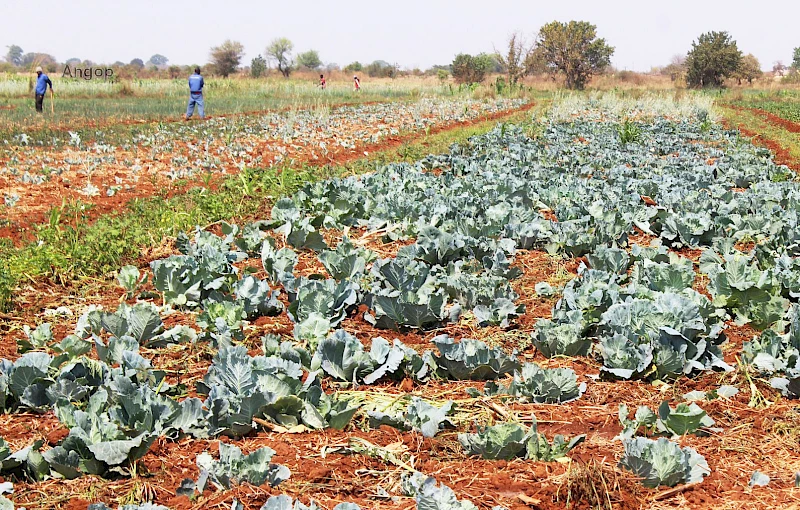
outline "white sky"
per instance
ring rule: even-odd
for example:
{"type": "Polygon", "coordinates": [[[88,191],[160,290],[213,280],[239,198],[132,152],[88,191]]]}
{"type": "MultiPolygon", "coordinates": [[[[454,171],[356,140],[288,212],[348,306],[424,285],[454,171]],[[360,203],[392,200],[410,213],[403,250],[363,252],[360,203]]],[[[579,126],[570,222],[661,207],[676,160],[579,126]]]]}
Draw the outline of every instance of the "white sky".
{"type": "Polygon", "coordinates": [[[710,30],[728,30],[745,53],[753,53],[768,70],[777,59],[790,64],[792,49],[800,45],[800,1],[688,0],[526,0],[283,0],[214,2],[209,0],[69,0],[63,1],[0,0],[0,54],[5,54],[7,45],[18,44],[26,52],[47,52],[61,61],[74,57],[105,63],[141,58],[146,61],[153,53],[162,53],[174,64],[205,64],[208,59],[209,48],[229,38],[243,42],[246,52],[243,64],[261,52],[273,37],[287,37],[295,43],[295,51],[318,50],[323,61],[343,66],[355,60],[368,63],[379,58],[409,68],[448,64],[458,52],[475,53],[503,47],[510,32],[520,31],[532,39],[542,24],[551,21],[587,20],[597,25],[599,34],[617,49],[611,62],[619,68],[643,71],[668,62],[673,54],[685,53],[699,34],[710,30]]]}

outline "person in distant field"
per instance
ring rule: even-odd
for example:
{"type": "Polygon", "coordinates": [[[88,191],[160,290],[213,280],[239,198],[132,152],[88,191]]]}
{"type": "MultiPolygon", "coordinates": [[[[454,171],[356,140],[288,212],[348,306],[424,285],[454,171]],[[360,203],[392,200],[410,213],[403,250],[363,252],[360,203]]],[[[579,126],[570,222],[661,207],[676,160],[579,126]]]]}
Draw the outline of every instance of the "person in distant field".
{"type": "Polygon", "coordinates": [[[43,102],[48,86],[48,84],[52,93],[53,88],[52,83],[48,76],[44,74],[41,67],[36,67],[37,78],[35,92],[35,106],[36,112],[41,113],[43,112],[43,102]]]}
{"type": "Polygon", "coordinates": [[[356,92],[359,92],[360,90],[360,81],[358,77],[359,76],[354,76],[354,88],[356,92]]]}
{"type": "Polygon", "coordinates": [[[195,67],[194,74],[189,77],[188,82],[190,90],[190,97],[185,118],[187,120],[192,117],[194,111],[195,105],[197,105],[199,118],[204,119],[204,107],[203,94],[202,90],[204,85],[204,80],[201,74],[200,67],[195,67]]]}
{"type": "Polygon", "coordinates": [[[323,91],[326,87],[326,81],[323,74],[320,74],[320,80],[319,85],[323,91]]]}

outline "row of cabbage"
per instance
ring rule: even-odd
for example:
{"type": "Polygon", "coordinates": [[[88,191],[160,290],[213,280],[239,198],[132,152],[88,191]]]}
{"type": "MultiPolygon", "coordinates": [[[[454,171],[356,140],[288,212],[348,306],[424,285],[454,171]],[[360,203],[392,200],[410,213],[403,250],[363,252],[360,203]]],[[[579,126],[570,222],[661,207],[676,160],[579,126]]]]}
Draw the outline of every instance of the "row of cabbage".
{"type": "MultiPolygon", "coordinates": [[[[568,283],[551,319],[537,326],[537,343],[544,354],[587,354],[590,346],[597,346],[607,375],[620,377],[667,376],[711,368],[730,370],[720,356],[725,321],[731,318],[761,330],[769,328],[765,339],[749,344],[746,359],[758,358],[760,368],[785,371],[790,382],[795,379],[797,343],[790,328],[800,287],[798,220],[800,189],[795,181],[787,180],[787,168],[773,164],[770,153],[743,141],[738,134],[707,123],[707,112],[700,110],[693,119],[669,120],[662,118],[638,126],[641,135],[635,143],[622,143],[619,123],[580,119],[547,125],[540,139],[531,140],[514,128],[504,127],[454,149],[450,155],[430,157],[414,165],[391,165],[372,175],[315,183],[275,208],[272,216],[285,220],[289,234],[314,227],[362,227],[394,237],[415,236],[418,244],[433,245],[402,267],[445,268],[451,275],[456,268],[483,263],[484,271],[492,271],[485,253],[460,249],[472,245],[499,246],[510,261],[515,249],[538,248],[588,259],[578,278],[568,283]],[[693,289],[697,275],[692,261],[669,253],[667,249],[702,249],[698,273],[707,277],[710,299],[693,289]],[[636,229],[657,239],[655,245],[629,248],[628,238],[636,229]]],[[[513,318],[512,305],[497,300],[475,315],[502,324],[513,318]]],[[[472,292],[455,292],[444,277],[436,287],[456,302],[486,286],[485,274],[469,283],[472,292]]],[[[415,305],[424,301],[408,296],[415,305]]],[[[515,297],[503,291],[503,300],[515,297]]]]}
{"type": "MultiPolygon", "coordinates": [[[[393,345],[377,337],[367,353],[359,340],[340,329],[326,337],[331,321],[329,304],[336,300],[320,290],[310,302],[317,308],[307,316],[325,325],[303,329],[303,321],[297,323],[298,340],[305,329],[321,333],[305,339],[317,347],[313,354],[300,345],[267,335],[263,340],[265,356],[249,356],[245,348],[231,345],[242,338],[244,320],[282,312],[283,306],[267,282],[249,275],[239,279],[233,261],[245,259],[259,236],[264,267],[269,274],[277,268],[270,256],[274,242],[253,224],[241,232],[234,226],[224,224],[225,238],[198,230],[193,241],[182,235],[177,245],[185,254],[154,262],[153,280],[168,305],[162,308],[145,302],[130,306],[123,303],[115,313],[91,308],[80,317],[73,334],[56,343],[48,323],[28,331],[19,347],[29,351],[14,363],[4,361],[0,367],[0,386],[5,410],[24,408],[43,411],[51,407],[71,432],[61,445],[39,454],[40,443],[14,454],[16,461],[3,469],[37,479],[55,474],[70,478],[86,473],[100,475],[124,472],[149,449],[156,437],[245,435],[265,420],[287,428],[301,424],[310,428],[345,427],[358,408],[321,390],[321,375],[356,384],[370,384],[382,379],[410,377],[422,382],[432,376],[454,379],[492,380],[510,373],[516,373],[509,386],[491,384],[491,390],[536,402],[564,402],[578,397],[586,388],[569,369],[541,369],[534,364],[521,365],[514,356],[467,338],[457,344],[445,334],[433,340],[439,352],[419,354],[396,340],[393,345]],[[180,401],[171,398],[181,391],[167,384],[163,372],[154,369],[138,352],[140,346],[155,349],[175,343],[209,341],[220,350],[197,391],[208,399],[187,398],[180,401]],[[193,308],[203,305],[196,321],[200,332],[181,324],[166,331],[160,315],[171,306],[193,308]],[[162,268],[181,267],[173,276],[165,277],[162,268]],[[98,361],[84,356],[94,347],[98,361]]],[[[582,435],[569,441],[558,435],[552,444],[534,429],[501,426],[459,436],[466,452],[499,459],[495,449],[509,450],[510,437],[524,447],[513,454],[547,461],[560,458],[583,439],[582,435]]],[[[368,412],[371,426],[389,425],[433,437],[442,428],[454,426],[447,417],[453,410],[452,401],[438,407],[415,397],[405,408],[368,412]]],[[[320,258],[333,275],[354,275],[352,269],[334,256],[356,249],[345,239],[336,250],[321,251],[320,258]]],[[[129,295],[143,282],[135,268],[127,267],[120,272],[120,282],[129,295]]],[[[270,482],[278,483],[290,474],[275,465],[270,482]]],[[[288,313],[297,313],[301,293],[296,292],[288,313]]],[[[364,268],[364,258],[351,257],[352,265],[364,268]]],[[[287,294],[295,280],[284,280],[287,294]]],[[[272,454],[258,455],[266,463],[272,454]]],[[[331,280],[329,288],[342,285],[331,280]]],[[[259,478],[246,481],[263,483],[259,478]]]]}
{"type": "MultiPolygon", "coordinates": [[[[114,313],[93,306],[78,319],[74,333],[58,341],[48,323],[27,331],[19,346],[25,352],[16,362],[0,362],[0,395],[5,412],[21,409],[43,412],[52,409],[70,433],[59,445],[41,452],[42,442],[9,454],[1,469],[5,475],[40,480],[53,476],[72,478],[85,474],[106,476],[129,473],[156,438],[242,436],[269,423],[277,427],[344,428],[360,408],[347,399],[322,391],[323,376],[359,385],[409,377],[421,382],[431,377],[488,380],[516,371],[520,373],[508,392],[546,403],[577,397],[582,390],[573,371],[541,369],[534,365],[521,366],[515,356],[473,340],[454,341],[445,335],[436,339],[437,353],[419,353],[397,341],[375,338],[369,351],[353,336],[340,329],[329,335],[333,296],[319,288],[315,298],[301,298],[303,291],[296,291],[288,313],[297,320],[298,341],[306,320],[324,323],[307,329],[319,332],[299,344],[270,335],[263,337],[263,355],[250,356],[244,346],[234,345],[243,339],[245,320],[283,312],[284,307],[269,282],[250,275],[240,278],[234,262],[248,258],[248,248],[261,244],[264,268],[268,273],[277,267],[269,257],[274,243],[256,224],[242,230],[225,224],[225,238],[198,230],[193,241],[182,235],[177,244],[185,254],[153,262],[153,282],[167,305],[159,307],[152,303],[122,304],[114,313]],[[155,368],[139,351],[143,348],[151,350],[188,342],[209,342],[218,351],[208,372],[195,389],[207,398],[179,398],[186,388],[168,383],[164,372],[155,368]],[[197,310],[197,329],[181,324],[166,330],[162,317],[172,307],[197,310]]],[[[215,484],[228,489],[232,483],[279,484],[291,475],[285,467],[268,463],[273,453],[267,447],[244,457],[236,447],[221,446],[219,462],[198,457],[198,463],[215,484]]],[[[454,424],[448,417],[455,410],[452,402],[436,405],[418,398],[404,398],[380,411],[365,408],[371,426],[390,425],[402,430],[415,430],[429,437],[454,424]]],[[[528,457],[550,461],[563,456],[579,441],[568,442],[558,435],[552,444],[533,429],[525,433],[534,448],[528,457]]],[[[144,279],[134,267],[122,268],[118,277],[128,296],[136,294],[144,279]]],[[[473,451],[481,433],[463,437],[466,451],[473,451]]],[[[337,255],[336,249],[320,253],[322,261],[337,255]]],[[[317,280],[298,279],[299,289],[317,280]]],[[[340,251],[355,248],[343,240],[340,251]]],[[[343,286],[331,279],[328,290],[343,286]]],[[[330,264],[343,271],[346,264],[330,264]]],[[[356,281],[344,280],[352,288],[356,281]]],[[[291,283],[282,290],[291,292],[291,283]]]]}

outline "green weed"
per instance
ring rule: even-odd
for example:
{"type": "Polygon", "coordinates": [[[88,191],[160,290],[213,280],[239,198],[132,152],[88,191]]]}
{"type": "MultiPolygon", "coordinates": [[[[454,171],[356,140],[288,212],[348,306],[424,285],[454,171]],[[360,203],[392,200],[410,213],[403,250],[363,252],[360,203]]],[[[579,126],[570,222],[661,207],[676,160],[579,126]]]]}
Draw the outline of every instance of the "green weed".
{"type": "Polygon", "coordinates": [[[626,118],[623,123],[618,128],[618,134],[620,142],[623,145],[630,143],[638,143],[641,138],[641,130],[638,125],[626,118]]]}

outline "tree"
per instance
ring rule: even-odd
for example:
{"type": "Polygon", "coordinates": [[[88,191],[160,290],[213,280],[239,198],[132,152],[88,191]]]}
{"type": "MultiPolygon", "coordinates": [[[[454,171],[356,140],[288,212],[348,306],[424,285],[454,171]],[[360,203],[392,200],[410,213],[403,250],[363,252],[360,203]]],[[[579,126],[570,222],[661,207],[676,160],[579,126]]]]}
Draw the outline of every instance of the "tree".
{"type": "Polygon", "coordinates": [[[276,38],[270,43],[265,52],[268,58],[276,63],[277,68],[285,78],[288,78],[291,72],[294,63],[292,59],[291,53],[294,47],[292,42],[286,38],[276,38]]]}
{"type": "Polygon", "coordinates": [[[371,63],[364,68],[364,71],[371,77],[390,77],[394,75],[396,71],[391,64],[383,60],[376,60],[371,63]]]}
{"type": "Polygon", "coordinates": [[[492,60],[492,67],[489,71],[493,73],[503,74],[507,72],[507,69],[504,63],[502,58],[498,54],[494,53],[490,53],[489,56],[492,60]]]}
{"type": "Polygon", "coordinates": [[[678,54],[673,56],[669,64],[662,69],[661,73],[670,77],[671,81],[677,81],[685,79],[686,71],[686,56],[678,54]]]}
{"type": "Polygon", "coordinates": [[[752,84],[753,80],[761,77],[763,74],[760,63],[754,55],[749,54],[741,58],[739,66],[733,75],[737,80],[740,85],[744,79],[750,84],[752,84]]]}
{"type": "Polygon", "coordinates": [[[244,52],[244,46],[239,42],[228,39],[219,46],[211,47],[210,59],[217,73],[224,77],[226,77],[236,71],[239,65],[244,52]]]}
{"type": "Polygon", "coordinates": [[[319,69],[322,65],[322,62],[317,51],[315,50],[311,50],[304,52],[297,55],[296,60],[297,64],[302,67],[313,70],[319,69]]]}
{"type": "Polygon", "coordinates": [[[791,66],[795,71],[800,71],[800,47],[798,47],[793,49],[793,60],[791,66]]]}
{"type": "Polygon", "coordinates": [[[21,58],[20,65],[27,67],[33,67],[40,66],[44,68],[48,68],[48,72],[53,72],[49,69],[54,69],[54,66],[57,62],[54,56],[44,53],[26,53],[21,58]]]}
{"type": "Polygon", "coordinates": [[[349,73],[350,72],[358,72],[363,70],[363,66],[360,62],[356,61],[355,61],[345,67],[344,70],[349,73]]]}
{"type": "Polygon", "coordinates": [[[608,45],[604,39],[597,37],[595,25],[584,21],[572,21],[565,23],[554,21],[543,26],[539,31],[536,49],[541,52],[539,56],[549,71],[554,74],[560,72],[566,76],[566,86],[571,89],[583,89],[593,75],[601,72],[610,65],[610,59],[614,52],[614,48],[608,45]]]}
{"type": "Polygon", "coordinates": [[[735,42],[727,32],[708,32],[699,36],[697,41],[693,43],[692,48],[687,55],[686,63],[687,71],[687,84],[692,87],[722,87],[725,77],[731,77],[739,67],[742,59],[742,55],[735,42]]]}
{"type": "MultiPolygon", "coordinates": [[[[513,33],[508,42],[508,49],[505,57],[496,51],[495,56],[496,60],[501,64],[501,68],[504,69],[507,75],[509,84],[515,85],[528,73],[528,67],[526,63],[532,50],[526,48],[522,38],[518,33],[513,33]]],[[[493,69],[497,72],[497,68],[493,69]]]]}
{"type": "Polygon", "coordinates": [[[492,69],[494,62],[491,56],[484,53],[474,56],[462,53],[457,55],[452,64],[452,72],[456,83],[461,83],[470,84],[482,82],[485,78],[486,73],[492,69]]]}
{"type": "Polygon", "coordinates": [[[266,72],[267,68],[267,64],[266,59],[260,54],[252,59],[250,69],[252,78],[258,78],[266,72]]]}
{"type": "Polygon", "coordinates": [[[161,54],[153,54],[148,61],[148,65],[149,64],[156,67],[161,67],[167,65],[169,59],[161,54]]]}
{"type": "Polygon", "coordinates": [[[145,65],[142,59],[138,58],[135,58],[130,61],[129,65],[138,69],[142,69],[145,65]]]}
{"type": "MultiPolygon", "coordinates": [[[[545,53],[542,47],[535,45],[528,54],[526,60],[525,60],[526,74],[531,75],[540,75],[550,73],[551,69],[548,65],[545,59],[545,53]]],[[[555,74],[550,74],[554,80],[556,76],[555,74]]]]}
{"type": "Polygon", "coordinates": [[[6,55],[6,61],[11,64],[15,66],[21,66],[22,62],[23,51],[21,47],[17,45],[8,45],[8,51],[6,55]]]}

